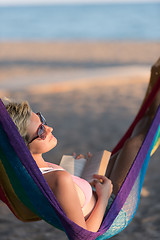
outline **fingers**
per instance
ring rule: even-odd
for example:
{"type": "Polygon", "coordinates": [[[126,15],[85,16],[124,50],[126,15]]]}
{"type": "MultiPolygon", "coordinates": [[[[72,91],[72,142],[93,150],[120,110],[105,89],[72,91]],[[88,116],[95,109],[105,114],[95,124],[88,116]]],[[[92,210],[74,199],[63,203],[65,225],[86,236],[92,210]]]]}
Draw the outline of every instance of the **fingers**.
{"type": "Polygon", "coordinates": [[[93,177],[99,180],[103,180],[104,181],[108,179],[109,180],[106,176],[95,174],[94,173],[93,177]]]}
{"type": "Polygon", "coordinates": [[[90,183],[96,190],[97,195],[99,195],[99,197],[102,193],[103,191],[105,196],[107,193],[109,197],[110,196],[113,190],[113,185],[110,179],[105,178],[105,181],[104,181],[101,179],[97,180],[99,179],[95,179],[90,183]]]}
{"type": "Polygon", "coordinates": [[[98,180],[94,179],[90,184],[92,185],[90,186],[96,187],[97,184],[101,184],[102,183],[98,180]]]}
{"type": "Polygon", "coordinates": [[[78,155],[74,152],[73,151],[72,156],[76,159],[85,158],[85,155],[81,154],[78,154],[78,155]]]}
{"type": "Polygon", "coordinates": [[[72,156],[76,158],[76,154],[77,153],[73,152],[72,156]]]}
{"type": "Polygon", "coordinates": [[[87,152],[88,158],[93,156],[93,154],[89,152],[87,152]]]}
{"type": "Polygon", "coordinates": [[[83,158],[87,159],[91,157],[92,157],[92,155],[89,151],[87,154],[87,155],[82,154],[78,154],[78,156],[74,151],[72,155],[72,156],[76,158],[74,159],[79,159],[83,158]]]}
{"type": "Polygon", "coordinates": [[[83,158],[87,159],[87,157],[85,155],[81,154],[80,154],[76,156],[76,159],[80,159],[83,158]]]}
{"type": "Polygon", "coordinates": [[[109,182],[108,183],[112,185],[113,185],[111,180],[105,176],[96,174],[94,174],[93,177],[97,179],[92,180],[94,181],[95,180],[97,182],[101,183],[101,184],[109,182]]]}
{"type": "Polygon", "coordinates": [[[106,178],[105,177],[100,175],[94,174],[93,177],[94,177],[93,181],[101,183],[101,184],[105,182],[106,180],[106,178]]]}

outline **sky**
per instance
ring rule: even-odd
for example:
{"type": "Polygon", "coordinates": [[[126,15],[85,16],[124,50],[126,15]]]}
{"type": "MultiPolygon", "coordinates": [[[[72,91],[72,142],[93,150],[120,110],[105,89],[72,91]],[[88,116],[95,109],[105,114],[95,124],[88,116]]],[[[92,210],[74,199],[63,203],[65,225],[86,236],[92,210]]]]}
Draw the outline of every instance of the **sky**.
{"type": "Polygon", "coordinates": [[[136,2],[134,3],[147,2],[159,2],[160,4],[160,0],[0,0],[0,5],[14,5],[21,4],[19,5],[28,4],[47,4],[51,3],[55,4],[60,3],[101,3],[108,3],[106,2],[115,3],[123,3],[123,2],[127,3],[131,3],[136,2]]]}

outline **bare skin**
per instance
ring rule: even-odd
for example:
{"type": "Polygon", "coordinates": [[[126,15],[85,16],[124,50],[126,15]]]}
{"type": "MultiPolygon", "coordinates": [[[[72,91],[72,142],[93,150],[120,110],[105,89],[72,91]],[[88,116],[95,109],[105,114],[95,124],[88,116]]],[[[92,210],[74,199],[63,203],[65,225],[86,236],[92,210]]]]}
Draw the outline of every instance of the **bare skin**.
{"type": "MultiPolygon", "coordinates": [[[[129,170],[137,154],[144,139],[152,121],[155,114],[160,103],[160,91],[159,91],[154,101],[149,108],[145,115],[139,122],[136,126],[132,134],[131,138],[126,141],[123,147],[119,152],[112,156],[108,169],[106,173],[106,176],[110,178],[113,184],[113,191],[115,195],[119,191],[120,187],[124,180],[126,176],[126,174],[129,170]]],[[[149,84],[147,92],[145,98],[148,96],[160,76],[160,57],[158,60],[153,66],[151,70],[151,75],[149,84]]]]}
{"type": "MultiPolygon", "coordinates": [[[[146,133],[146,132],[149,127],[155,113],[158,105],[159,105],[159,98],[157,97],[154,102],[148,110],[149,120],[146,114],[143,119],[137,125],[133,132],[132,137],[134,136],[138,136],[141,132],[142,136],[141,137],[143,140],[146,133]],[[157,100],[157,104],[156,102],[157,100]]],[[[160,76],[160,57],[152,67],[151,70],[151,74],[150,79],[146,93],[144,99],[142,103],[143,104],[146,98],[147,98],[154,86],[160,76]]],[[[115,162],[119,157],[121,151],[120,151],[112,155],[111,160],[109,163],[106,174],[107,177],[110,177],[115,162]]],[[[121,160],[120,158],[119,162],[121,160]]],[[[132,159],[131,162],[132,164],[132,159]]],[[[135,154],[136,156],[136,153],[135,154]]],[[[128,167],[129,169],[129,166],[128,167]]],[[[118,179],[117,180],[118,182],[118,179]]]]}
{"type": "Polygon", "coordinates": [[[155,84],[157,81],[157,80],[160,75],[160,57],[153,66],[152,65],[151,72],[150,81],[147,89],[145,97],[143,103],[145,100],[146,99],[153,88],[155,84]]]}
{"type": "MultiPolygon", "coordinates": [[[[103,176],[93,176],[98,180],[93,183],[96,189],[98,199],[91,214],[86,220],[83,214],[80,199],[75,185],[70,174],[65,171],[54,171],[43,175],[45,178],[60,204],[62,208],[68,217],[73,221],[82,227],[88,230],[96,232],[99,228],[102,221],[107,204],[113,188],[111,181],[107,178],[103,176]],[[103,184],[99,183],[99,178],[103,179],[103,184]],[[97,221],[94,220],[97,219],[97,221]]],[[[36,139],[29,144],[30,150],[31,153],[39,168],[44,167],[48,167],[48,164],[44,160],[42,156],[43,153],[47,152],[56,146],[57,142],[56,138],[52,134],[53,129],[51,127],[44,125],[47,132],[47,137],[43,140],[39,138],[36,139]]],[[[41,123],[39,117],[33,112],[30,119],[30,123],[28,127],[28,134],[30,137],[29,141],[33,139],[37,134],[37,130],[41,123]]]]}
{"type": "MultiPolygon", "coordinates": [[[[56,197],[67,216],[74,222],[84,228],[90,231],[96,232],[99,228],[103,219],[107,204],[112,191],[117,194],[121,185],[125,178],[126,174],[131,166],[136,155],[148,130],[156,110],[160,102],[160,90],[157,95],[155,100],[144,117],[141,121],[136,127],[130,139],[126,141],[122,149],[111,158],[106,176],[94,175],[95,180],[93,184],[96,190],[97,198],[96,204],[88,219],[85,220],[82,210],[80,200],[74,183],[71,176],[68,172],[64,171],[57,171],[48,173],[44,175],[45,178],[56,197]]],[[[44,153],[55,147],[56,143],[55,137],[52,137],[52,128],[45,126],[47,131],[47,137],[45,140],[39,139],[35,139],[30,145],[30,150],[34,159],[39,167],[43,167],[48,166],[42,157],[42,153],[44,153]]],[[[30,126],[28,128],[28,134],[33,138],[36,132],[40,122],[39,118],[33,113],[30,126]]],[[[78,158],[82,158],[81,154],[78,158]]]]}

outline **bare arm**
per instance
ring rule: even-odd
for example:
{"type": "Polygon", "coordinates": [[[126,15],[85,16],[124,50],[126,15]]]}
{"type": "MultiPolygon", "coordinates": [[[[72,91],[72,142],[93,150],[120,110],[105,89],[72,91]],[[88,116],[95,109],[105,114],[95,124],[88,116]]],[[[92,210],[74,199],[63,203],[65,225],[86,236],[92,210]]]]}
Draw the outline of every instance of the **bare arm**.
{"type": "Polygon", "coordinates": [[[108,201],[113,189],[113,186],[111,182],[107,177],[95,174],[94,177],[97,180],[94,180],[93,185],[95,187],[98,198],[96,205],[90,216],[87,220],[86,222],[88,228],[92,228],[93,230],[91,231],[98,231],[99,228],[101,224],[108,202],[108,201]]]}
{"type": "MultiPolygon", "coordinates": [[[[64,171],[57,171],[55,172],[51,172],[47,174],[44,175],[45,178],[52,190],[60,204],[65,213],[66,213],[67,217],[80,226],[90,231],[97,232],[101,224],[107,204],[108,203],[108,199],[111,193],[111,182],[105,176],[102,184],[97,181],[94,184],[94,185],[97,191],[98,199],[96,205],[89,218],[85,221],[78,196],[78,195],[76,191],[74,183],[71,176],[68,172],[64,171]]],[[[98,179],[103,177],[97,177],[95,176],[98,179]]]]}

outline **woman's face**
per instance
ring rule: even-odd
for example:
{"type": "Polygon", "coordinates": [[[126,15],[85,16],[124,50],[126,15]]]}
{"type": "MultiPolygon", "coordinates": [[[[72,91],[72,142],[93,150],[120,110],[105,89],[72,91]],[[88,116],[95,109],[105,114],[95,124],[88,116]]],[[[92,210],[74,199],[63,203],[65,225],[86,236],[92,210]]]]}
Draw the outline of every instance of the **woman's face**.
{"type": "Polygon", "coordinates": [[[32,154],[41,154],[49,151],[57,145],[57,139],[52,135],[53,128],[50,127],[46,125],[42,124],[41,120],[39,116],[33,112],[32,113],[30,118],[30,122],[28,126],[27,131],[29,138],[29,147],[32,154]],[[38,135],[39,132],[42,133],[44,132],[44,139],[41,139],[38,135]]]}

